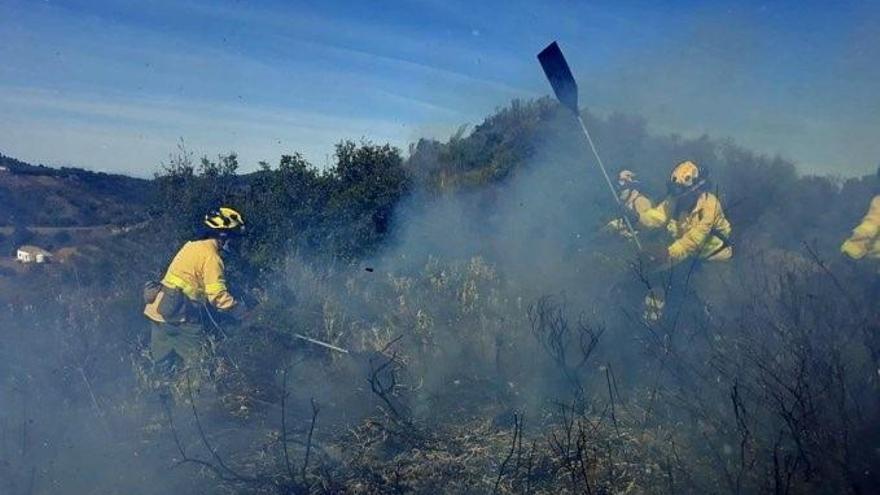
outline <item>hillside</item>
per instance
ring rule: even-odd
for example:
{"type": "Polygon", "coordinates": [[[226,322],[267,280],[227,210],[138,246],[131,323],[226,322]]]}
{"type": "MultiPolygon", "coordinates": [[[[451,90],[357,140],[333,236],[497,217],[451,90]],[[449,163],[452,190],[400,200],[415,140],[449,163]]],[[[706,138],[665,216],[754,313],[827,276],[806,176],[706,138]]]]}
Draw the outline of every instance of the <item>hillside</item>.
{"type": "MultiPolygon", "coordinates": [[[[0,488],[3,493],[114,492],[131,486],[135,493],[759,493],[871,493],[878,480],[878,331],[876,266],[843,259],[838,248],[880,185],[875,175],[843,179],[803,176],[786,160],[754,154],[725,140],[653,135],[638,117],[585,115],[609,169],[633,168],[649,198],[661,199],[671,165],[689,157],[706,167],[733,227],[734,258],[726,263],[658,264],[646,252],[669,244],[666,230],[642,231],[645,252],[637,254],[627,240],[601,229],[617,213],[572,121],[552,100],[514,103],[445,142],[421,139],[406,158],[393,146],[341,141],[332,167],[318,168],[294,153],[253,174],[239,175],[234,153],[196,164],[186,156],[170,163],[153,183],[152,226],[54,246],[71,261],[0,272],[0,377],[0,488]],[[229,288],[252,309],[245,321],[236,323],[217,311],[206,325],[206,353],[166,388],[159,388],[147,345],[152,331],[142,315],[142,283],[158,278],[182,242],[191,238],[206,208],[219,203],[235,205],[248,220],[249,236],[226,256],[229,288]],[[663,319],[643,318],[646,292],[661,285],[667,294],[663,319]],[[349,351],[343,354],[301,339],[303,335],[349,351]]],[[[36,166],[38,184],[90,184],[77,194],[116,198],[87,180],[36,166]]],[[[46,238],[58,233],[41,227],[32,234],[46,238]]]]}
{"type": "Polygon", "coordinates": [[[94,172],[81,169],[64,167],[56,169],[40,165],[36,166],[0,154],[0,226],[20,225],[54,227],[77,227],[112,224],[131,224],[143,219],[152,187],[150,181],[119,175],[94,172]]]}

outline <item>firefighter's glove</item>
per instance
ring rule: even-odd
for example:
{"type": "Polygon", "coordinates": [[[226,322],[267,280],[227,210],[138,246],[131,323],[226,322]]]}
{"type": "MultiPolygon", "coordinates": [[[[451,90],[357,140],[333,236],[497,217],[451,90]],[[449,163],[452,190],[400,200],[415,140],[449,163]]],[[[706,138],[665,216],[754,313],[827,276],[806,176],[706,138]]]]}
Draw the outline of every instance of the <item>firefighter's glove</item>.
{"type": "Polygon", "coordinates": [[[843,244],[840,249],[842,253],[853,260],[857,260],[862,258],[867,254],[867,249],[864,243],[850,240],[846,240],[843,244]]]}

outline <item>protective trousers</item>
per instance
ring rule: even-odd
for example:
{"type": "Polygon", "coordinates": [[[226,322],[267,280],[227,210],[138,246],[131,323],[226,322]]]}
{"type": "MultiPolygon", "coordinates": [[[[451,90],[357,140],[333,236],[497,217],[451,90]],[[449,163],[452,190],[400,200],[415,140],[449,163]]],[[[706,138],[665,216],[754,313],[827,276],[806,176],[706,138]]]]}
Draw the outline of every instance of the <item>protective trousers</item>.
{"type": "Polygon", "coordinates": [[[645,296],[643,318],[646,323],[659,322],[672,311],[676,313],[695,291],[694,284],[694,279],[703,266],[703,262],[699,260],[689,260],[664,270],[660,270],[647,277],[651,287],[645,296]]]}
{"type": "Polygon", "coordinates": [[[167,363],[172,366],[176,365],[182,368],[197,363],[203,350],[205,339],[204,331],[202,325],[198,323],[188,323],[176,324],[151,322],[151,340],[150,349],[153,363],[167,363]]]}

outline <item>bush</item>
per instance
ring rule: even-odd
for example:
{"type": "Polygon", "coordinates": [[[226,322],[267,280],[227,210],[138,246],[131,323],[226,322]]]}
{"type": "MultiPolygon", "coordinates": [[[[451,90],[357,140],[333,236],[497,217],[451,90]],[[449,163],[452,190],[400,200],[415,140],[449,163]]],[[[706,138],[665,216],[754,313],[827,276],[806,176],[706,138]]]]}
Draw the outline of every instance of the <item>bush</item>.
{"type": "Polygon", "coordinates": [[[346,141],[336,146],[336,164],[332,168],[320,171],[297,154],[282,157],[276,170],[264,164],[259,172],[246,177],[236,176],[237,162],[234,154],[223,156],[216,163],[203,158],[198,168],[192,165],[192,157],[184,150],[174,157],[157,178],[160,185],[159,212],[181,239],[196,235],[204,211],[218,204],[227,204],[238,208],[245,217],[249,232],[245,248],[245,260],[256,270],[273,270],[291,251],[302,250],[312,255],[349,260],[371,253],[389,233],[394,208],[408,190],[410,183],[398,150],[390,146],[346,141]]]}

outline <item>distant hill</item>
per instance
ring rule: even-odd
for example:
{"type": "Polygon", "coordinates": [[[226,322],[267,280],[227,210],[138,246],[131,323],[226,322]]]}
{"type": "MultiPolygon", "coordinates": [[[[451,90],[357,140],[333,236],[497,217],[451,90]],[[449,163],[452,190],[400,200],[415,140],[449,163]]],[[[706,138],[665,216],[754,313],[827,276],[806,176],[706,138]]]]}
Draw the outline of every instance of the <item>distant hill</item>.
{"type": "Polygon", "coordinates": [[[67,167],[57,168],[28,164],[19,160],[0,154],[0,225],[5,226],[15,225],[65,227],[136,223],[146,218],[145,211],[152,193],[152,182],[122,175],[102,173],[67,167]]]}

